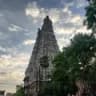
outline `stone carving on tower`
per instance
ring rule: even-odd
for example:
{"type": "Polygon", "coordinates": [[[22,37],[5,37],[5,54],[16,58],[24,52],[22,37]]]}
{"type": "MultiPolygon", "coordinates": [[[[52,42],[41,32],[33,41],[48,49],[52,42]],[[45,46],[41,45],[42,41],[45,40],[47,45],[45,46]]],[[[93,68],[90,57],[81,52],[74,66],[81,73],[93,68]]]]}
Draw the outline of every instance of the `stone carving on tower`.
{"type": "Polygon", "coordinates": [[[52,22],[49,18],[48,15],[44,20],[44,22],[41,29],[38,29],[38,32],[35,45],[34,46],[31,58],[30,57],[30,61],[25,73],[24,83],[25,93],[26,96],[37,96],[38,94],[39,89],[38,88],[39,84],[38,86],[38,81],[40,81],[40,80],[44,82],[45,81],[47,81],[51,79],[48,77],[51,73],[53,67],[52,62],[53,59],[59,51],[59,50],[56,39],[54,33],[53,29],[52,22]]]}

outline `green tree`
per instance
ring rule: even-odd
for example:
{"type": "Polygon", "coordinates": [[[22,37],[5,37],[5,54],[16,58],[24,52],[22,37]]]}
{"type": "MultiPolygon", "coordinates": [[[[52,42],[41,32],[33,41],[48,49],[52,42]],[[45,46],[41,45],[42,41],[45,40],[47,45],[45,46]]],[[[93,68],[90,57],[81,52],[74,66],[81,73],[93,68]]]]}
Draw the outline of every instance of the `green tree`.
{"type": "Polygon", "coordinates": [[[96,34],[96,0],[87,0],[88,2],[88,6],[86,8],[86,18],[84,22],[85,26],[86,24],[88,29],[92,29],[92,34],[90,35],[94,35],[95,32],[96,34]]]}
{"type": "Polygon", "coordinates": [[[80,34],[76,35],[71,41],[71,43],[68,47],[64,48],[63,52],[62,52],[55,58],[53,62],[54,64],[54,68],[53,72],[52,81],[54,85],[56,92],[55,92],[57,96],[64,96],[65,93],[65,96],[69,93],[71,94],[75,94],[77,90],[76,86],[75,84],[76,80],[83,80],[87,82],[88,82],[88,84],[92,85],[96,80],[96,76],[94,75],[96,72],[96,40],[94,36],[92,37],[88,36],[90,35],[84,34],[80,34]],[[93,77],[95,78],[92,78],[93,77]]]}
{"type": "Polygon", "coordinates": [[[16,91],[15,96],[24,96],[24,89],[25,88],[21,87],[16,91]]]}

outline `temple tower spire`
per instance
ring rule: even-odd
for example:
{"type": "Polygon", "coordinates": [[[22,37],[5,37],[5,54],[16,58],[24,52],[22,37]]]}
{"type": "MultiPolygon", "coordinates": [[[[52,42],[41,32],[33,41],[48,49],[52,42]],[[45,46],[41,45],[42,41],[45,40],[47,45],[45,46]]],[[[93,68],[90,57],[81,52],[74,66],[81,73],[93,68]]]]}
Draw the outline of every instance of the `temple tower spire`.
{"type": "MultiPolygon", "coordinates": [[[[32,56],[31,56],[29,64],[27,69],[26,69],[24,82],[25,88],[25,92],[26,96],[37,96],[36,93],[37,95],[36,90],[36,82],[38,79],[38,74],[40,66],[40,59],[44,57],[48,57],[48,64],[49,62],[48,71],[49,69],[51,73],[51,71],[53,66],[52,65],[52,61],[54,57],[59,51],[59,50],[56,39],[54,34],[52,22],[49,17],[50,16],[46,16],[43,22],[43,24],[41,28],[42,29],[38,29],[38,32],[35,44],[33,49],[32,56]]],[[[43,73],[43,68],[41,68],[42,70],[42,75],[46,76],[43,73]]]]}

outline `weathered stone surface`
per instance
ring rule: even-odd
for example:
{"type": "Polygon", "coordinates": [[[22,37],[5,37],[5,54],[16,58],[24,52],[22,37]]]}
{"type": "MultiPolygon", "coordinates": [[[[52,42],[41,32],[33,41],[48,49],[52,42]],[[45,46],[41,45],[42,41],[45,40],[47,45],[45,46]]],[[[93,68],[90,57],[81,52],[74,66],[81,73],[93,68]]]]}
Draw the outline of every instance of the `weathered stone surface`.
{"type": "MultiPolygon", "coordinates": [[[[54,33],[52,25],[52,21],[50,20],[48,16],[44,19],[44,22],[42,28],[38,30],[37,39],[36,37],[36,42],[33,49],[32,56],[31,56],[29,64],[27,69],[25,73],[25,77],[24,81],[25,87],[25,91],[27,88],[27,93],[30,89],[32,93],[32,94],[29,92],[31,95],[28,96],[31,96],[33,93],[33,96],[36,96],[36,87],[35,89],[36,85],[35,87],[36,84],[35,84],[38,78],[37,79],[38,75],[39,72],[38,72],[40,64],[40,58],[42,58],[44,56],[48,56],[49,64],[48,71],[51,70],[52,70],[52,60],[54,57],[59,51],[59,50],[56,39],[54,33]],[[34,85],[35,83],[34,88],[32,87],[34,82],[34,85]]],[[[42,73],[43,75],[43,70],[42,73]]]]}

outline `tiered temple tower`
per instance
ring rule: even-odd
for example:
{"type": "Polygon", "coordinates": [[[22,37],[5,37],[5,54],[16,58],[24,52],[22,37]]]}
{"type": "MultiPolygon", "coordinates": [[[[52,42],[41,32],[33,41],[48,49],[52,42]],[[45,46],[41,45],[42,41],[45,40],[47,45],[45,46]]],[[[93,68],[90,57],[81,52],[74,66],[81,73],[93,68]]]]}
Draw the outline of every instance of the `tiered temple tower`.
{"type": "Polygon", "coordinates": [[[43,81],[47,81],[51,79],[48,77],[50,74],[53,67],[52,62],[53,59],[59,51],[59,50],[56,39],[54,33],[53,29],[52,22],[49,18],[48,15],[44,20],[44,22],[42,28],[38,30],[38,34],[36,40],[36,42],[33,49],[32,56],[31,56],[29,64],[27,69],[25,73],[24,83],[25,93],[26,96],[37,96],[38,94],[38,90],[39,90],[38,88],[39,84],[38,86],[38,81],[42,80],[43,81]]]}

